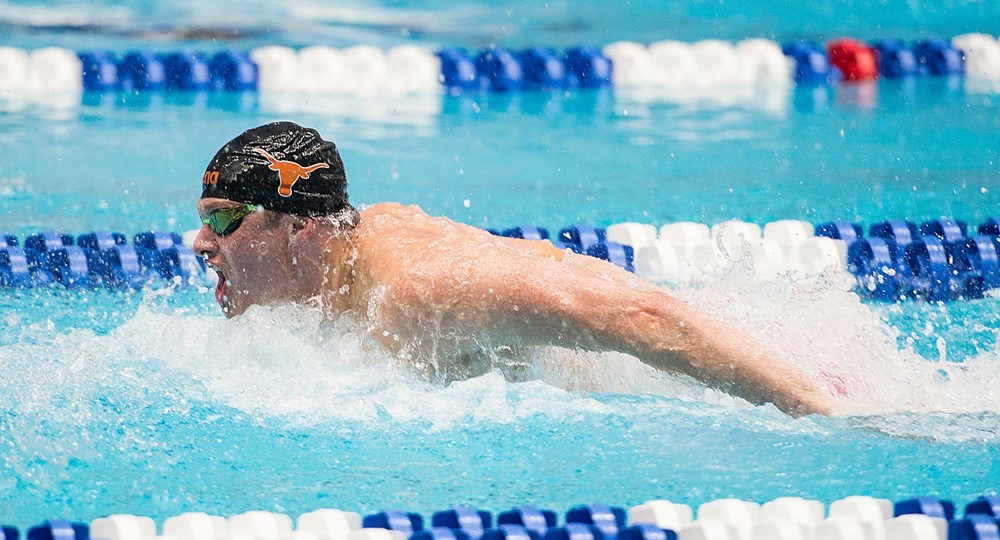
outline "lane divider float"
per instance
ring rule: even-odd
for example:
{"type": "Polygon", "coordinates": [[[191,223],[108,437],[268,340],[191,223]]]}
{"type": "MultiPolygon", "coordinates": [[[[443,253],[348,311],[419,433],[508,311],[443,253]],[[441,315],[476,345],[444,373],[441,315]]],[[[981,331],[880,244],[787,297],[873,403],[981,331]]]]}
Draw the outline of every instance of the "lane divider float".
{"type": "MultiPolygon", "coordinates": [[[[848,540],[871,539],[902,540],[993,540],[1000,537],[1000,497],[988,493],[967,504],[962,518],[957,515],[954,502],[929,495],[897,501],[857,495],[835,500],[827,507],[822,501],[795,497],[781,497],[762,504],[734,498],[712,500],[698,506],[696,513],[690,505],[654,499],[628,509],[602,504],[588,504],[569,508],[561,525],[556,512],[526,504],[496,514],[466,505],[434,512],[428,524],[420,513],[392,509],[366,515],[334,509],[323,509],[302,513],[294,523],[289,515],[267,511],[250,511],[226,517],[191,511],[165,519],[159,537],[155,521],[149,517],[118,513],[83,524],[54,518],[27,529],[27,540],[89,540],[234,540],[250,538],[258,540],[696,540],[848,540]]],[[[14,526],[0,526],[0,540],[20,540],[20,531],[14,526]]]]}
{"type": "MultiPolygon", "coordinates": [[[[918,224],[902,220],[889,220],[871,224],[866,237],[860,224],[840,221],[817,224],[795,220],[778,220],[761,225],[735,220],[717,223],[677,222],[659,226],[630,222],[618,223],[602,228],[579,224],[560,229],[554,234],[544,227],[528,226],[485,230],[500,237],[550,241],[555,247],[605,260],[654,282],[678,284],[718,279],[742,264],[754,278],[765,281],[779,279],[804,280],[831,273],[854,277],[859,295],[882,301],[917,299],[935,302],[980,298],[1000,287],[1000,217],[993,217],[972,229],[964,222],[948,218],[918,224]]],[[[154,282],[205,283],[214,279],[191,249],[196,230],[179,234],[154,230],[133,235],[131,245],[124,233],[97,231],[76,236],[51,232],[29,235],[22,244],[16,236],[0,234],[0,287],[17,288],[57,285],[72,289],[89,287],[136,288],[154,282]]]]}
{"type": "Polygon", "coordinates": [[[603,259],[654,282],[687,283],[719,278],[739,264],[749,263],[755,279],[771,280],[783,277],[795,280],[808,279],[827,273],[844,273],[855,277],[859,294],[881,301],[916,299],[936,302],[984,297],[988,291],[1000,288],[1000,217],[985,220],[971,235],[967,223],[946,218],[918,224],[909,221],[893,220],[872,224],[866,237],[860,224],[845,222],[829,222],[816,225],[803,221],[781,220],[761,225],[735,220],[708,225],[694,222],[668,223],[657,229],[651,225],[631,222],[614,224],[604,229],[581,224],[562,229],[552,237],[546,228],[530,226],[487,230],[498,236],[550,241],[557,247],[603,259]]]}
{"type": "Polygon", "coordinates": [[[265,46],[250,51],[226,50],[209,53],[187,50],[163,53],[132,51],[120,55],[105,51],[73,51],[52,46],[31,51],[0,46],[0,94],[179,91],[196,92],[333,93],[367,95],[383,95],[595,88],[700,89],[726,87],[778,87],[872,80],[882,77],[960,76],[987,81],[1000,81],[1000,42],[989,34],[969,33],[947,40],[931,38],[909,43],[889,38],[868,43],[844,37],[821,45],[806,41],[777,42],[753,38],[735,43],[711,39],[690,43],[668,40],[645,44],[621,40],[601,47],[576,46],[560,52],[543,46],[517,50],[495,47],[473,52],[453,47],[435,51],[411,44],[385,49],[362,44],[340,49],[323,45],[295,49],[279,46],[265,46]]]}
{"type": "Polygon", "coordinates": [[[103,287],[114,288],[140,288],[152,282],[167,282],[185,284],[195,283],[204,277],[204,265],[178,233],[162,232],[144,232],[134,235],[130,245],[125,234],[106,231],[96,231],[76,236],[48,232],[27,236],[22,245],[15,236],[0,234],[0,287],[25,288],[57,285],[70,289],[103,287]]]}

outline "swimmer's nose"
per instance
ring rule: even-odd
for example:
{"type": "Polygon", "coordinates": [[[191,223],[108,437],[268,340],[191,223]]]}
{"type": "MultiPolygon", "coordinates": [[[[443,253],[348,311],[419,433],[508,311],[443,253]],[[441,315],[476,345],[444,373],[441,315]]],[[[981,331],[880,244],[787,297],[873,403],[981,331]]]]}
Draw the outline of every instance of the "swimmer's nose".
{"type": "Polygon", "coordinates": [[[205,259],[210,259],[218,252],[218,246],[216,242],[216,236],[207,225],[203,225],[199,231],[193,243],[193,251],[205,259]]]}

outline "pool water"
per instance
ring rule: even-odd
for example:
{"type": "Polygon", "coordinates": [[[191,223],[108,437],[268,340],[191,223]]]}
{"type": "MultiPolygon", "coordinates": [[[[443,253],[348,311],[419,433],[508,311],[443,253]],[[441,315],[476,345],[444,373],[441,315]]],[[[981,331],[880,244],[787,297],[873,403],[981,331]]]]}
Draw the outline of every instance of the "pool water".
{"type": "MultiPolygon", "coordinates": [[[[665,376],[626,356],[542,349],[515,360],[496,358],[456,382],[426,381],[372,346],[348,320],[326,325],[316,313],[296,307],[256,308],[236,320],[223,319],[208,288],[161,286],[142,291],[0,290],[0,521],[27,525],[55,515],[86,520],[120,511],[162,518],[192,509],[225,515],[257,508],[295,513],[326,506],[364,512],[392,506],[427,512],[464,502],[495,510],[526,501],[559,509],[590,500],[630,506],[655,497],[693,504],[728,496],[763,501],[790,494],[829,501],[855,493],[887,498],[933,493],[963,502],[1000,485],[999,298],[939,304],[863,302],[833,275],[809,282],[759,282],[737,271],[708,283],[673,288],[672,293],[751,333],[828,384],[841,383],[869,408],[861,417],[790,419],[771,406],[753,407],[679,377],[665,376]]],[[[949,215],[975,224],[1000,212],[999,95],[965,87],[960,81],[931,80],[692,96],[603,91],[397,98],[201,95],[86,95],[71,105],[11,100],[0,101],[0,229],[21,236],[43,230],[193,230],[200,175],[217,148],[247,127],[284,118],[315,127],[341,147],[356,204],[396,200],[466,223],[484,226],[644,223],[847,219],[867,224],[892,217],[921,221],[949,215]]],[[[695,3],[657,8],[590,2],[459,3],[442,1],[328,8],[316,3],[260,3],[224,25],[208,24],[224,9],[194,3],[101,4],[81,11],[43,2],[1,3],[0,28],[11,45],[162,49],[364,42],[386,47],[406,40],[432,45],[602,44],[618,39],[797,37],[907,37],[989,30],[976,26],[999,15],[993,5],[971,2],[921,4],[894,2],[785,3],[764,14],[745,2],[695,3]],[[204,37],[206,27],[234,29],[204,37]],[[802,16],[774,17],[783,8],[802,16]]]]}

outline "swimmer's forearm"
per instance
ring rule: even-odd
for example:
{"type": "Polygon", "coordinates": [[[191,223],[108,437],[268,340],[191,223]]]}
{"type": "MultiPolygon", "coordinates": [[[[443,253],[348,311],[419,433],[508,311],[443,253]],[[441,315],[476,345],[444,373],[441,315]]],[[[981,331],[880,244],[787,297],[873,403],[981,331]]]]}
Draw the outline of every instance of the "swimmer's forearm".
{"type": "Polygon", "coordinates": [[[728,325],[712,320],[681,302],[657,291],[635,291],[627,304],[602,302],[589,304],[601,306],[589,319],[595,321],[592,330],[594,336],[605,341],[598,347],[614,349],[631,354],[660,369],[685,373],[712,386],[734,394],[757,404],[771,402],[788,414],[831,413],[832,398],[798,368],[768,351],[744,333],[728,325]]]}
{"type": "Polygon", "coordinates": [[[757,404],[770,402],[788,414],[799,415],[815,412],[829,414],[829,396],[810,378],[794,365],[768,351],[743,332],[701,314],[679,301],[660,293],[645,294],[643,320],[638,326],[651,326],[652,332],[640,333],[633,342],[639,357],[655,361],[663,357],[674,368],[697,378],[712,386],[726,390],[757,404]]]}

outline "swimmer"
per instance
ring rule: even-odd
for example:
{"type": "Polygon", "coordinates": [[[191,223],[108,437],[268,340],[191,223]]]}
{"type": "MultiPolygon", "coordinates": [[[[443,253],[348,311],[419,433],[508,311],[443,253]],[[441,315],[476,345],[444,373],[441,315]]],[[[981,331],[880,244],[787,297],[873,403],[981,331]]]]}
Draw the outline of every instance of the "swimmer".
{"type": "Polygon", "coordinates": [[[373,338],[396,357],[423,362],[429,358],[468,355],[485,347],[555,346],[588,351],[616,351],[629,354],[662,371],[685,374],[756,404],[770,402],[789,415],[832,414],[841,411],[841,400],[830,395],[797,367],[774,354],[739,330],[708,317],[633,274],[601,260],[555,248],[550,242],[496,237],[481,229],[428,215],[418,208],[390,202],[375,204],[359,212],[348,202],[346,170],[335,145],[312,130],[284,121],[251,129],[226,144],[214,157],[203,177],[203,191],[197,207],[203,222],[193,248],[219,276],[215,297],[227,317],[237,316],[254,304],[299,303],[318,306],[330,318],[348,315],[361,319],[373,338]]]}

